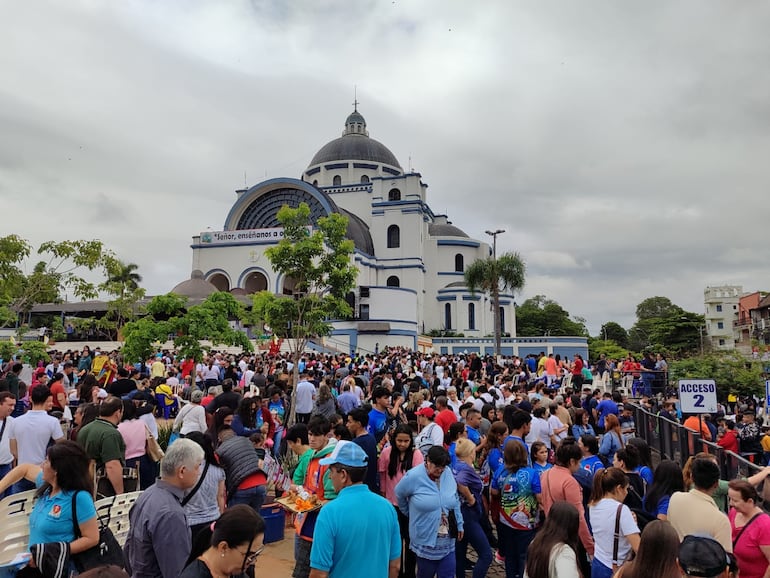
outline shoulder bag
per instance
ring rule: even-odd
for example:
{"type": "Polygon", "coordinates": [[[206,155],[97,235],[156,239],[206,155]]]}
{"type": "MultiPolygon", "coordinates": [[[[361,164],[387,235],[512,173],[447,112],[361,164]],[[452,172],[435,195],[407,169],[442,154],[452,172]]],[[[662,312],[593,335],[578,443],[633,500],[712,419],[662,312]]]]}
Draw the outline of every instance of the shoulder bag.
{"type": "Polygon", "coordinates": [[[760,513],[756,514],[750,519],[746,523],[742,528],[736,537],[733,541],[733,546],[734,550],[740,538],[745,531],[750,525],[753,522],[760,516],[763,515],[760,513]]]}
{"type": "Polygon", "coordinates": [[[192,498],[197,492],[201,486],[204,480],[208,470],[210,463],[206,461],[204,468],[199,477],[198,481],[191,491],[183,498],[181,502],[181,506],[184,507],[192,498]]]}
{"type": "Polygon", "coordinates": [[[616,512],[614,534],[612,561],[612,571],[614,575],[622,565],[622,563],[618,563],[619,545],[619,540],[621,536],[620,529],[621,515],[623,504],[619,504],[616,512]]]}
{"type": "MultiPolygon", "coordinates": [[[[93,547],[77,554],[71,554],[70,558],[77,570],[81,573],[89,569],[111,565],[115,565],[124,568],[123,552],[120,546],[109,527],[102,520],[97,514],[97,522],[99,526],[99,542],[93,547]]],[[[74,492],[72,499],[72,512],[73,526],[75,539],[82,537],[77,517],[77,509],[76,504],[78,492],[74,492]]]]}

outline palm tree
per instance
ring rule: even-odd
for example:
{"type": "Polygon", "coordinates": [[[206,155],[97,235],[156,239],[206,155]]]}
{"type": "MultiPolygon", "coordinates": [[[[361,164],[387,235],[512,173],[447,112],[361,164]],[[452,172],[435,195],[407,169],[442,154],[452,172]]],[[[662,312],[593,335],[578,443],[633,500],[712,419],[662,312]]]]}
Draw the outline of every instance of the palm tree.
{"type": "Polygon", "coordinates": [[[494,325],[495,347],[495,354],[499,357],[501,345],[501,333],[499,307],[499,295],[501,287],[505,290],[516,291],[524,288],[526,265],[518,253],[506,253],[496,258],[492,256],[485,259],[479,259],[470,264],[464,273],[465,284],[473,295],[477,289],[491,294],[494,325]]]}
{"type": "Polygon", "coordinates": [[[138,268],[138,265],[131,263],[125,263],[118,261],[115,266],[115,268],[111,273],[107,281],[109,283],[113,283],[118,284],[125,290],[133,291],[139,287],[139,284],[142,280],[142,276],[136,272],[138,268]]]}

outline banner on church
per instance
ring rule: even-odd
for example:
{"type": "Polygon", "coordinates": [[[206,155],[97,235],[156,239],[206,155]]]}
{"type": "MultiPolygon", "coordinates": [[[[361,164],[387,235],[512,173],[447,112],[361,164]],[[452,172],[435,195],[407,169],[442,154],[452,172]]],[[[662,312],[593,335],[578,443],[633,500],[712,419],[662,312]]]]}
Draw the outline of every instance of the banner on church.
{"type": "Polygon", "coordinates": [[[226,231],[206,231],[201,233],[200,238],[202,244],[224,244],[238,242],[261,241],[280,241],[284,235],[284,228],[278,227],[276,228],[270,228],[226,231]]]}

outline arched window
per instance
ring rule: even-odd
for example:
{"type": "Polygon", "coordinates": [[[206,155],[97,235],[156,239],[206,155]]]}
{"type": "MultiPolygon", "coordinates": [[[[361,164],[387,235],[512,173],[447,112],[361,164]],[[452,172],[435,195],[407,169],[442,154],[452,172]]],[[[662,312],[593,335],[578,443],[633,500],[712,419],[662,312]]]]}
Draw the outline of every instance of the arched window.
{"type": "Polygon", "coordinates": [[[387,231],[387,248],[400,248],[400,228],[396,225],[391,225],[387,231]]]}
{"type": "Polygon", "coordinates": [[[395,188],[389,191],[388,195],[388,199],[390,202],[395,201],[400,201],[401,199],[401,194],[399,189],[395,188]]]}
{"type": "Polygon", "coordinates": [[[333,184],[334,186],[338,186],[341,185],[341,176],[337,175],[335,175],[333,179],[333,184]]]}
{"type": "Polygon", "coordinates": [[[268,286],[268,281],[266,277],[263,273],[257,271],[249,274],[244,281],[243,287],[247,294],[251,294],[266,290],[268,286]]]}
{"type": "Polygon", "coordinates": [[[468,328],[473,330],[476,329],[475,325],[475,303],[468,303],[468,328]]]}
{"type": "Polygon", "coordinates": [[[312,183],[313,185],[313,186],[317,187],[318,185],[318,183],[317,178],[315,181],[314,179],[312,183]]]}
{"type": "Polygon", "coordinates": [[[388,277],[386,282],[386,286],[391,287],[400,287],[400,281],[399,277],[395,276],[391,276],[389,277],[388,277]]]}
{"type": "Polygon", "coordinates": [[[499,309],[500,325],[500,331],[502,335],[506,332],[505,327],[505,312],[504,307],[501,306],[499,309]]]}
{"type": "Polygon", "coordinates": [[[463,272],[464,270],[464,259],[463,255],[459,253],[455,255],[455,272],[463,272]]]}
{"type": "Polygon", "coordinates": [[[370,182],[370,180],[368,176],[366,175],[362,175],[360,180],[361,184],[366,184],[370,182]]]}
{"type": "Polygon", "coordinates": [[[445,309],[444,316],[445,314],[444,327],[445,330],[452,330],[452,325],[451,304],[446,302],[445,309]]]}

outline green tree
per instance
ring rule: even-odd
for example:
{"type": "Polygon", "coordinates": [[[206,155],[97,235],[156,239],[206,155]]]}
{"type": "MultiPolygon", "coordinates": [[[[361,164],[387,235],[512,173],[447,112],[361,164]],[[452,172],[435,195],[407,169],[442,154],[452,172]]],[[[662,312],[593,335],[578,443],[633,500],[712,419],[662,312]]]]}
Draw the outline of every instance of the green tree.
{"type": "Polygon", "coordinates": [[[669,298],[657,296],[646,299],[636,307],[637,321],[629,332],[629,348],[636,351],[641,351],[645,349],[665,350],[679,355],[696,352],[700,349],[701,333],[705,316],[687,311],[671,302],[669,298]]]}
{"type": "MultiPolygon", "coordinates": [[[[280,242],[265,252],[275,272],[294,281],[293,295],[278,295],[264,291],[253,296],[253,320],[257,323],[267,324],[276,336],[289,340],[290,351],[293,362],[294,384],[298,383],[299,360],[310,338],[327,335],[331,330],[330,320],[348,318],[353,312],[344,298],[354,286],[358,271],[351,263],[354,245],[346,236],[347,218],[336,213],[318,219],[312,231],[309,205],[302,203],[296,209],[284,205],[277,214],[278,220],[284,228],[284,236],[280,242]]],[[[289,424],[295,420],[296,386],[293,390],[289,424]]]]}
{"type": "Polygon", "coordinates": [[[13,319],[18,325],[22,315],[30,311],[35,304],[61,301],[64,293],[71,292],[74,297],[81,299],[92,299],[98,297],[98,287],[96,283],[89,281],[82,276],[85,272],[99,270],[107,277],[107,266],[114,257],[111,252],[105,249],[101,241],[68,240],[59,242],[49,241],[42,243],[35,253],[43,258],[36,262],[29,274],[25,273],[23,267],[25,260],[33,255],[33,249],[29,242],[17,235],[13,234],[0,238],[0,319],[7,323],[13,319]]]}
{"type": "Polygon", "coordinates": [[[763,364],[759,361],[750,360],[735,352],[717,354],[710,354],[673,360],[669,363],[670,377],[672,381],[683,379],[714,379],[721,399],[726,398],[727,394],[731,392],[743,396],[753,395],[764,396],[764,383],[763,364]]]}
{"type": "Polygon", "coordinates": [[[203,354],[212,347],[200,342],[208,341],[213,345],[239,346],[246,351],[252,351],[253,347],[245,332],[231,328],[230,320],[243,320],[246,316],[242,305],[228,292],[215,292],[202,303],[185,309],[186,299],[173,294],[157,296],[146,307],[147,315],[124,325],[123,330],[125,341],[123,350],[125,359],[131,362],[145,360],[155,352],[155,343],[173,339],[174,345],[182,356],[190,356],[201,361],[203,354]]]}
{"type": "Polygon", "coordinates": [[[624,359],[627,354],[627,349],[621,346],[613,340],[609,339],[607,340],[589,337],[588,341],[589,359],[593,361],[597,360],[601,354],[605,355],[607,359],[624,359]]]}
{"type": "Polygon", "coordinates": [[[115,298],[108,301],[108,309],[105,315],[97,321],[99,328],[110,333],[119,333],[126,322],[135,318],[138,311],[138,304],[145,296],[145,290],[138,285],[143,279],[137,272],[138,266],[132,263],[127,264],[115,258],[109,257],[106,261],[107,278],[99,288],[115,298]]]}
{"type": "Polygon", "coordinates": [[[629,339],[628,333],[626,329],[616,322],[610,321],[602,325],[600,333],[597,337],[599,339],[612,340],[619,346],[622,348],[627,348],[629,339]]]}
{"type": "Polygon", "coordinates": [[[491,257],[476,260],[467,267],[464,273],[465,284],[473,295],[477,290],[490,294],[494,324],[495,354],[499,356],[501,345],[501,327],[499,309],[499,295],[501,289],[513,292],[520,291],[525,283],[526,265],[518,253],[505,253],[496,258],[491,257]]]}
{"type": "Polygon", "coordinates": [[[571,317],[569,313],[555,301],[549,299],[543,295],[537,295],[524,301],[517,309],[517,335],[524,336],[587,336],[588,332],[583,319],[579,317],[571,317]]]}

